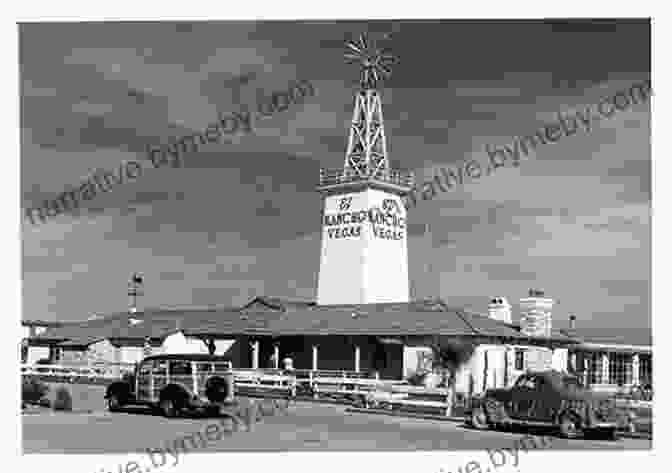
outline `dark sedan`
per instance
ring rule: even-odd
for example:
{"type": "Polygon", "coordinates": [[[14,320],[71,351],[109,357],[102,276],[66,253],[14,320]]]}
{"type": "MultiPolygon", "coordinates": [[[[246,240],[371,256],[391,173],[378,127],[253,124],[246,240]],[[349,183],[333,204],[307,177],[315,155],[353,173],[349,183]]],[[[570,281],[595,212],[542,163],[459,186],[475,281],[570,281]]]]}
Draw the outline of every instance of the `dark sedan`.
{"type": "Polygon", "coordinates": [[[551,370],[540,372],[529,372],[520,376],[511,388],[487,390],[483,396],[474,399],[467,414],[467,422],[478,429],[510,427],[515,424],[555,428],[561,436],[568,438],[576,438],[589,432],[606,434],[613,439],[617,438],[617,429],[619,425],[619,413],[612,400],[607,395],[599,394],[583,388],[576,377],[566,373],[551,370]]]}

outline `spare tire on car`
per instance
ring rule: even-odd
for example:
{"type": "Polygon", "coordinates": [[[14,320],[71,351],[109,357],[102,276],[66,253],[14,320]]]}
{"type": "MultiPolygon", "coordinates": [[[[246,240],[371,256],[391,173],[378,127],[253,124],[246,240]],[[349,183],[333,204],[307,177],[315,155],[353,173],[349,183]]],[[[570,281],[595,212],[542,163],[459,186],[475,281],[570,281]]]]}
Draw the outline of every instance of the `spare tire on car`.
{"type": "Polygon", "coordinates": [[[232,402],[234,397],[234,391],[233,374],[227,374],[222,376],[214,376],[208,379],[205,385],[205,394],[209,401],[218,403],[225,402],[232,402]]]}

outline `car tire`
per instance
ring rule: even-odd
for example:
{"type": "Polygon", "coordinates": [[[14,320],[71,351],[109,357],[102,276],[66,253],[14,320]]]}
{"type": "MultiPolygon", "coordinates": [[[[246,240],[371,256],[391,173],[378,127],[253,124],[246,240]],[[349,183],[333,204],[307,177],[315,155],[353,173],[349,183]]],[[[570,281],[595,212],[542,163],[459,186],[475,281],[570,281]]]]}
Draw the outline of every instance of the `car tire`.
{"type": "Polygon", "coordinates": [[[119,412],[123,404],[121,400],[117,394],[110,394],[107,399],[107,403],[108,411],[113,412],[119,412]]]}
{"type": "Polygon", "coordinates": [[[160,401],[160,409],[163,415],[168,418],[172,418],[177,417],[179,411],[175,404],[173,400],[169,398],[166,398],[160,401]]]}
{"type": "Polygon", "coordinates": [[[490,428],[490,425],[488,420],[487,415],[483,407],[475,407],[471,412],[470,418],[470,422],[472,427],[478,430],[486,430],[490,428]]]}
{"type": "Polygon", "coordinates": [[[579,437],[583,434],[580,423],[580,419],[574,415],[565,413],[561,415],[558,424],[559,432],[562,437],[568,439],[574,439],[579,437]]]}
{"type": "Polygon", "coordinates": [[[616,429],[612,429],[608,434],[607,439],[611,441],[616,441],[620,440],[620,436],[618,431],[616,429]]]}

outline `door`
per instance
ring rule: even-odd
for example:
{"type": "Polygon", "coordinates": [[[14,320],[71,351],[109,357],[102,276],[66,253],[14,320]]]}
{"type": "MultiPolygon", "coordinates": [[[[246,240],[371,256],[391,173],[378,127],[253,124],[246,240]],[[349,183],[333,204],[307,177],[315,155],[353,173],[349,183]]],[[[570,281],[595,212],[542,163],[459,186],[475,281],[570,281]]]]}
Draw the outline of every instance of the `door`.
{"type": "Polygon", "coordinates": [[[149,400],[151,402],[159,402],[159,395],[161,391],[169,382],[168,367],[168,360],[153,360],[151,368],[151,396],[149,400]]]}
{"type": "Polygon", "coordinates": [[[151,398],[151,387],[150,383],[151,379],[151,366],[153,362],[152,359],[141,364],[138,371],[136,382],[137,400],[142,401],[148,402],[151,398]]]}

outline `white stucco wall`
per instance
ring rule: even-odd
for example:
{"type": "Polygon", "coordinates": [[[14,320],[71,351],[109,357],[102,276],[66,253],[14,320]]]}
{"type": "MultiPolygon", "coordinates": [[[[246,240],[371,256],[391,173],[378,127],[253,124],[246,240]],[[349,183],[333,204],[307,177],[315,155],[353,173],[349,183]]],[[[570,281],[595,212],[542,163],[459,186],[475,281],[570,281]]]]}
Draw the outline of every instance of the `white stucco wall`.
{"type": "Polygon", "coordinates": [[[160,352],[166,354],[172,353],[177,354],[189,354],[198,353],[209,354],[206,345],[199,339],[191,337],[185,337],[183,333],[180,331],[165,337],[160,352]]]}
{"type": "Polygon", "coordinates": [[[474,392],[479,393],[486,389],[504,387],[505,371],[505,357],[506,345],[496,345],[484,344],[478,346],[470,363],[471,372],[474,378],[474,392]],[[487,373],[486,370],[486,352],[487,354],[487,373]]]}
{"type": "Polygon", "coordinates": [[[559,371],[567,371],[568,365],[568,349],[565,348],[553,349],[552,360],[552,368],[559,371]]]}
{"type": "Polygon", "coordinates": [[[141,361],[144,356],[142,347],[123,346],[119,348],[120,352],[120,362],[125,363],[133,363],[141,361]]]}
{"type": "MultiPolygon", "coordinates": [[[[503,345],[479,345],[475,350],[472,358],[457,371],[455,379],[455,388],[457,392],[469,393],[470,379],[473,379],[473,393],[483,392],[484,380],[486,388],[504,387],[505,367],[505,352],[507,347],[503,345]],[[486,351],[488,355],[488,367],[487,374],[484,372],[486,351]]],[[[405,346],[403,358],[404,362],[403,372],[405,377],[415,372],[425,356],[431,354],[431,348],[421,346],[413,347],[405,346]]],[[[509,384],[511,377],[509,373],[509,384]]]]}
{"type": "Polygon", "coordinates": [[[431,364],[428,365],[427,357],[431,355],[432,351],[429,347],[423,346],[403,346],[403,377],[406,378],[420,369],[423,365],[429,369],[431,369],[431,364]]]}
{"type": "Polygon", "coordinates": [[[44,358],[45,359],[49,359],[49,348],[47,347],[30,346],[28,350],[28,355],[26,363],[30,364],[35,363],[39,360],[44,358]]]}

